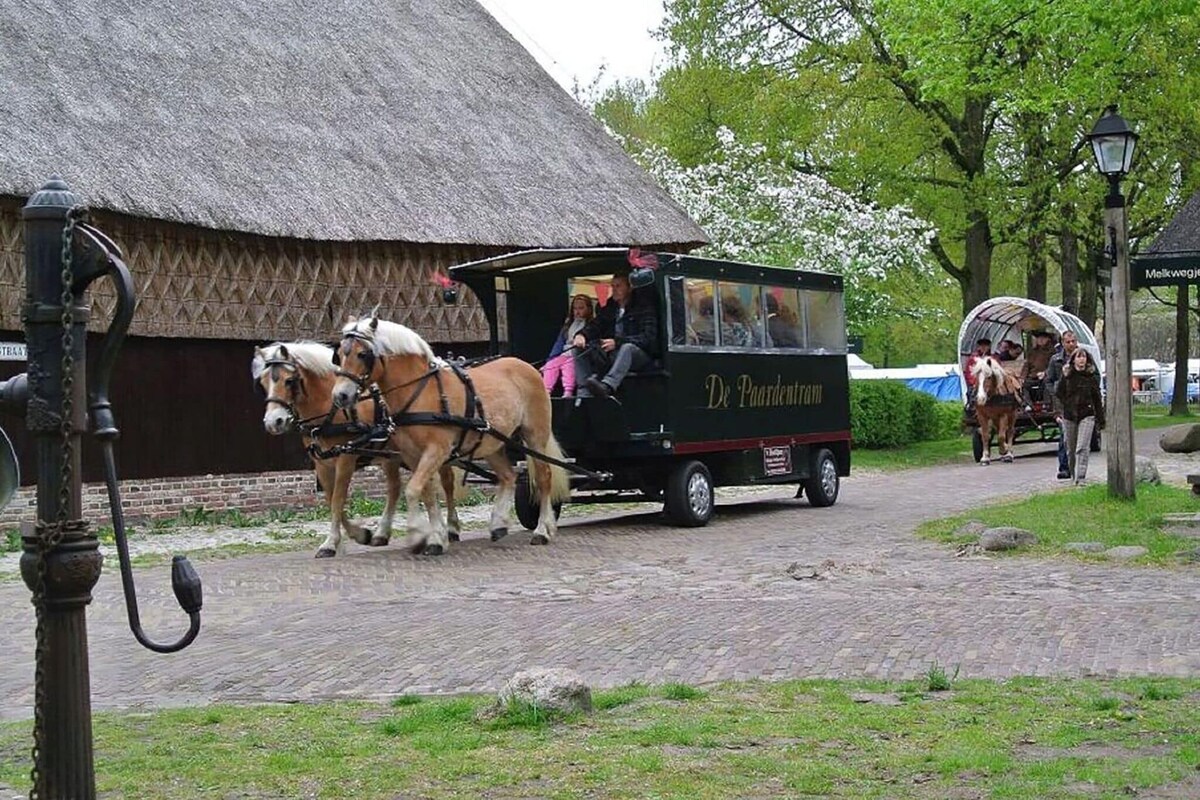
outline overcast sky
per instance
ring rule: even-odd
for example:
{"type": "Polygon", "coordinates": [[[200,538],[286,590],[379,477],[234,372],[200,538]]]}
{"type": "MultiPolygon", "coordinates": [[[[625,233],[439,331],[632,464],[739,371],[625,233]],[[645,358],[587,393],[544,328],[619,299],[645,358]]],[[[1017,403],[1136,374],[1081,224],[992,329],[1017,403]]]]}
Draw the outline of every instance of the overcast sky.
{"type": "Polygon", "coordinates": [[[646,79],[656,67],[661,67],[666,58],[664,44],[651,37],[650,32],[661,23],[663,16],[663,0],[478,0],[521,43],[564,88],[570,90],[574,79],[586,87],[606,64],[604,86],[618,79],[634,77],[646,79]]]}

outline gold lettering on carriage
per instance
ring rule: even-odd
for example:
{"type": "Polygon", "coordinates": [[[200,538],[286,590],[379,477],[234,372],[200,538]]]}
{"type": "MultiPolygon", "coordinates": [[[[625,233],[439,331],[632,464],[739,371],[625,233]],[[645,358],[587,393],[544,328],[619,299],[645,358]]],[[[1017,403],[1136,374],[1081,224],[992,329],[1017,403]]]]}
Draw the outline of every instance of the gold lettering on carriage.
{"type": "Polygon", "coordinates": [[[711,373],[705,378],[705,387],[708,397],[707,409],[726,409],[734,405],[739,408],[761,408],[820,405],[823,397],[823,384],[811,384],[794,381],[785,383],[779,374],[774,382],[757,382],[748,374],[740,374],[731,383],[719,374],[711,373]]]}

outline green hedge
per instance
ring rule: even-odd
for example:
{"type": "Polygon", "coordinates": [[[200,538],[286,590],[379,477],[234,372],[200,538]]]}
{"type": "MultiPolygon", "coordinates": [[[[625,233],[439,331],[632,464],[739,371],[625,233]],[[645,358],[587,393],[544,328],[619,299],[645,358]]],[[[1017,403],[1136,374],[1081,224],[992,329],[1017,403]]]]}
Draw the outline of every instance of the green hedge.
{"type": "Polygon", "coordinates": [[[870,448],[900,447],[914,442],[948,438],[959,435],[961,427],[962,406],[955,402],[939,402],[931,395],[911,389],[901,382],[880,380],[851,380],[850,388],[852,441],[855,447],[870,448]]]}

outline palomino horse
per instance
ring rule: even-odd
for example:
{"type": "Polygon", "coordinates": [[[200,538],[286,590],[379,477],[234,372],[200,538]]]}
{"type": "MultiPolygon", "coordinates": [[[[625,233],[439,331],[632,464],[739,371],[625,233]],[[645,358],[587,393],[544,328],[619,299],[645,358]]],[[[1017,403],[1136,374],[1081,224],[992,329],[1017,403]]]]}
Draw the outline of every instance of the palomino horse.
{"type": "MultiPolygon", "coordinates": [[[[327,448],[351,441],[355,436],[348,432],[320,436],[326,417],[333,426],[343,426],[352,420],[344,410],[332,414],[332,386],[336,379],[332,348],[315,342],[273,343],[255,350],[251,369],[253,377],[264,391],[267,408],[263,422],[266,432],[278,436],[297,426],[301,430],[306,446],[314,444],[327,448]]],[[[331,529],[315,554],[317,558],[333,557],[342,547],[342,531],[361,545],[385,546],[390,538],[396,505],[402,485],[399,459],[379,458],[374,461],[383,468],[387,484],[386,504],[378,529],[373,533],[348,519],[345,509],[348,489],[358,458],[355,454],[344,454],[330,459],[312,458],[316,476],[331,512],[331,529]]],[[[454,503],[454,474],[448,468],[442,472],[442,484],[447,495],[450,535],[456,539],[460,527],[454,503]]],[[[365,400],[355,410],[360,419],[371,420],[374,415],[373,402],[365,400]]]]}
{"type": "Polygon", "coordinates": [[[981,466],[990,464],[991,437],[993,423],[999,428],[997,435],[1002,461],[1013,462],[1012,439],[1015,428],[1018,399],[1022,388],[1020,378],[1007,371],[998,360],[990,355],[977,360],[972,367],[976,387],[975,411],[984,450],[980,460],[981,466]]]}
{"type": "MultiPolygon", "coordinates": [[[[498,488],[489,526],[493,542],[507,534],[514,498],[516,474],[506,452],[506,441],[516,437],[531,450],[561,461],[564,457],[551,431],[551,404],[539,371],[528,363],[512,357],[498,358],[458,373],[449,364],[435,357],[428,343],[406,326],[372,318],[350,321],[342,330],[339,379],[333,388],[334,403],[342,409],[355,402],[361,388],[374,381],[392,409],[398,409],[392,443],[413,472],[407,486],[409,547],[438,555],[448,546],[444,532],[436,526],[424,530],[414,512],[414,499],[421,494],[433,471],[454,458],[485,460],[497,477],[498,488]]],[[[539,520],[530,543],[547,544],[557,530],[553,504],[569,497],[569,486],[565,469],[532,457],[528,458],[531,495],[540,501],[539,520]]]]}

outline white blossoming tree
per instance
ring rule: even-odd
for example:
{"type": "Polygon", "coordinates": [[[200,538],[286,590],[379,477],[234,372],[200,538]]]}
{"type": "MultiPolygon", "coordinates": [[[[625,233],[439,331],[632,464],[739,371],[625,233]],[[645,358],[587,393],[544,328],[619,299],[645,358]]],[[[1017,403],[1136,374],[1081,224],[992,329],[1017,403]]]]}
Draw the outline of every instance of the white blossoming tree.
{"type": "Polygon", "coordinates": [[[914,287],[937,281],[937,270],[929,255],[930,226],[902,208],[881,208],[860,201],[818,177],[800,172],[768,157],[763,146],[739,142],[729,129],[718,130],[719,149],[710,161],[687,168],[662,149],[622,143],[708,233],[713,242],[702,251],[704,255],[836,273],[844,276],[847,319],[851,333],[860,333],[889,319],[922,317],[937,312],[919,305],[921,299],[914,287]]]}

